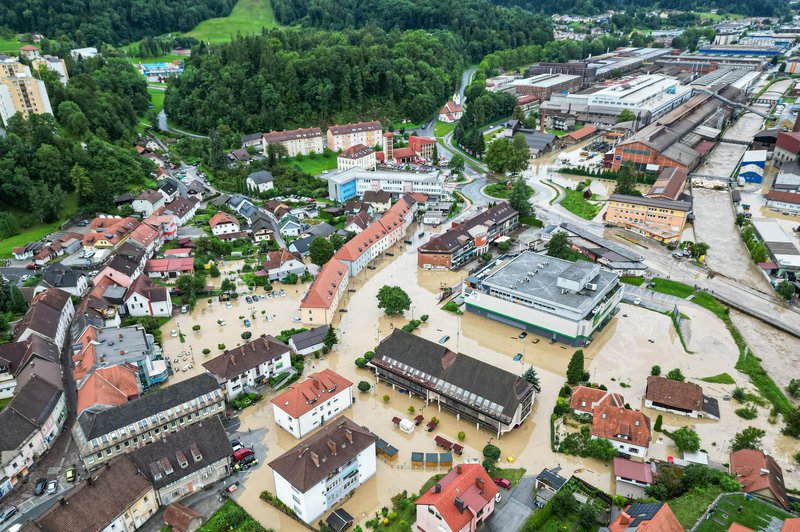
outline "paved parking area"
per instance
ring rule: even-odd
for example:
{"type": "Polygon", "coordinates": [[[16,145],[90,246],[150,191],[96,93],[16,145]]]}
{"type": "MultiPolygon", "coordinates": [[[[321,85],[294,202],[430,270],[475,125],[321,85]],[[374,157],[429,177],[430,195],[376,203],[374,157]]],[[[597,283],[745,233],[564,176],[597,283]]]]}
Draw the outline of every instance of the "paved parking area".
{"type": "Polygon", "coordinates": [[[504,498],[496,506],[494,514],[490,518],[479,530],[494,532],[500,532],[520,530],[534,509],[532,494],[535,484],[535,476],[524,476],[517,487],[510,491],[500,490],[504,498]]]}

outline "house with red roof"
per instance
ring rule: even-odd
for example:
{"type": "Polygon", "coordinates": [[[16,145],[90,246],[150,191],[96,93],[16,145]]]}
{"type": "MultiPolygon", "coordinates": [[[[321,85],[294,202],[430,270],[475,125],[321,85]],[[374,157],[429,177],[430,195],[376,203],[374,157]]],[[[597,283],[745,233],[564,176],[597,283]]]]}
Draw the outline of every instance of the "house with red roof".
{"type": "Polygon", "coordinates": [[[182,258],[173,258],[151,259],[146,262],[144,271],[150,278],[165,279],[174,279],[183,274],[194,274],[194,259],[191,257],[184,257],[182,258]]]}
{"type": "Polygon", "coordinates": [[[570,400],[570,407],[575,414],[587,414],[592,415],[595,407],[608,405],[619,407],[624,407],[624,398],[619,394],[609,392],[601,389],[584,386],[576,386],[572,388],[572,394],[570,400]]]}
{"type": "Polygon", "coordinates": [[[172,314],[173,307],[168,287],[155,284],[147,275],[139,275],[134,281],[128,289],[125,295],[124,303],[130,316],[170,317],[172,314]]]}
{"type": "Polygon", "coordinates": [[[646,456],[651,437],[650,418],[640,411],[609,405],[595,407],[591,432],[592,438],[604,438],[610,441],[618,451],[642,458],[646,456]]]}
{"type": "Polygon", "coordinates": [[[499,491],[492,479],[480,464],[459,464],[416,500],[416,521],[415,530],[422,532],[436,532],[442,530],[465,532],[473,532],[494,513],[495,505],[495,497],[499,491]]]}
{"type": "Polygon", "coordinates": [[[789,501],[781,468],[773,458],[759,450],[744,449],[730,453],[729,461],[729,471],[741,485],[744,493],[757,495],[771,501],[785,509],[789,510],[789,501]]]}
{"type": "Polygon", "coordinates": [[[788,211],[796,213],[800,212],[800,193],[790,192],[791,191],[770,190],[766,195],[766,206],[769,208],[784,211],[788,211]]]}
{"type": "Polygon", "coordinates": [[[349,147],[337,156],[337,169],[344,170],[355,167],[361,168],[365,170],[375,170],[376,166],[376,160],[375,149],[360,143],[349,147]]]}
{"type": "Polygon", "coordinates": [[[85,380],[78,391],[77,398],[77,414],[87,409],[97,411],[118,406],[138,397],[141,391],[138,369],[134,364],[124,364],[105,367],[97,367],[85,380]]]}
{"type": "Polygon", "coordinates": [[[340,301],[346,291],[349,279],[349,269],[347,265],[334,257],[324,265],[308,289],[300,304],[301,317],[303,324],[330,324],[334,317],[340,301]]]}
{"type": "Polygon", "coordinates": [[[209,220],[209,225],[214,236],[218,236],[228,234],[239,233],[241,229],[240,225],[236,218],[226,213],[219,211],[209,220]]]}
{"type": "Polygon", "coordinates": [[[800,150],[800,132],[796,131],[781,131],[778,135],[773,155],[774,160],[780,162],[780,163],[792,161],[797,161],[800,150]]]}
{"type": "Polygon", "coordinates": [[[612,532],[684,532],[684,529],[667,503],[660,502],[652,503],[636,503],[628,506],[607,528],[612,532]]]}
{"type": "Polygon", "coordinates": [[[644,489],[652,484],[654,477],[653,466],[649,463],[637,462],[620,457],[615,457],[613,461],[613,465],[616,484],[616,493],[624,495],[630,498],[636,499],[645,497],[644,489]]]}
{"type": "Polygon", "coordinates": [[[458,120],[462,117],[464,112],[463,107],[457,104],[451,100],[446,103],[439,111],[439,120],[446,123],[452,123],[458,120]]]}
{"type": "Polygon", "coordinates": [[[319,372],[308,375],[307,379],[302,382],[293,384],[284,392],[272,399],[273,412],[277,424],[298,439],[303,437],[351,406],[353,401],[352,392],[352,382],[330,369],[325,369],[319,372]]]}

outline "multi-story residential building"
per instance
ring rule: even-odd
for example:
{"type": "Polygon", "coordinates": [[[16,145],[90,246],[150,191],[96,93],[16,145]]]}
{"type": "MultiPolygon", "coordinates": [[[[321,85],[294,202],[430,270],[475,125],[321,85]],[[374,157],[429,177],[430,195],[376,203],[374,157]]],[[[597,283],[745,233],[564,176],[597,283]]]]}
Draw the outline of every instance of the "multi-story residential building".
{"type": "Polygon", "coordinates": [[[272,399],[273,411],[276,423],[297,438],[302,438],[317,428],[323,426],[329,421],[351,406],[353,402],[352,389],[352,382],[329,369],[325,369],[317,373],[310,374],[305,381],[290,386],[286,391],[272,399]]]}
{"type": "Polygon", "coordinates": [[[241,231],[241,227],[238,221],[232,216],[223,212],[218,212],[209,220],[209,225],[214,236],[239,233],[241,231]]]}
{"type": "Polygon", "coordinates": [[[62,503],[53,505],[40,517],[35,520],[35,530],[43,532],[60,532],[68,530],[84,530],[88,532],[132,532],[142,527],[149,518],[158,511],[158,504],[153,486],[138,470],[130,456],[121,456],[109,462],[106,467],[92,473],[90,477],[80,481],[73,488],[63,495],[62,503]]]}
{"type": "Polygon", "coordinates": [[[60,387],[62,382],[62,374],[60,362],[60,349],[50,341],[44,339],[37,335],[32,335],[24,341],[0,344],[0,399],[6,399],[12,397],[32,376],[36,375],[60,387]]]}
{"type": "Polygon", "coordinates": [[[606,438],[618,451],[641,458],[646,456],[651,436],[650,419],[640,411],[628,409],[611,405],[604,405],[594,407],[591,434],[592,438],[606,438]]]}
{"type": "Polygon", "coordinates": [[[329,198],[343,203],[352,198],[363,195],[366,191],[377,191],[381,190],[388,192],[397,197],[410,193],[418,192],[431,196],[443,196],[444,190],[445,174],[437,170],[426,172],[413,172],[386,170],[369,171],[356,167],[347,170],[335,172],[327,175],[329,198]]]}
{"type": "Polygon", "coordinates": [[[69,293],[57,288],[50,288],[36,295],[31,302],[25,315],[13,327],[14,341],[19,342],[24,341],[32,335],[36,335],[52,342],[60,348],[64,343],[69,325],[75,314],[75,309],[69,293]]]}
{"type": "Polygon", "coordinates": [[[695,418],[702,417],[719,420],[720,416],[719,404],[717,400],[704,394],[701,386],[695,383],[678,381],[658,376],[648,376],[645,397],[645,407],[695,418]]]}
{"type": "Polygon", "coordinates": [[[311,153],[323,154],[323,135],[320,128],[315,127],[311,128],[271,132],[262,134],[261,143],[262,151],[264,156],[268,156],[268,146],[271,144],[280,144],[285,147],[289,157],[294,157],[298,155],[307,155],[311,153]]]}
{"type": "Polygon", "coordinates": [[[274,187],[274,178],[271,173],[265,170],[258,170],[260,171],[253,172],[249,174],[246,180],[247,189],[258,194],[266,192],[274,187]]]}
{"type": "Polygon", "coordinates": [[[436,148],[436,140],[432,138],[422,137],[411,135],[408,139],[408,148],[414,151],[417,155],[426,159],[432,161],[434,157],[434,151],[436,148]]]}
{"type": "Polygon", "coordinates": [[[622,395],[597,388],[585,386],[574,386],[570,398],[570,407],[576,415],[582,415],[586,414],[592,416],[596,407],[608,405],[619,407],[624,407],[625,401],[622,395]]]}
{"type": "Polygon", "coordinates": [[[164,206],[167,200],[160,190],[156,189],[149,189],[142,192],[133,200],[132,205],[134,211],[141,214],[144,217],[150,216],[158,209],[164,206]]]}
{"type": "Polygon", "coordinates": [[[177,197],[160,211],[156,211],[156,214],[171,215],[175,217],[175,221],[178,227],[181,227],[187,224],[195,215],[199,207],[200,202],[197,198],[177,197]]]}
{"type": "Polygon", "coordinates": [[[33,59],[32,64],[34,69],[38,69],[42,66],[57,73],[62,84],[66,84],[69,79],[69,75],[67,70],[65,61],[57,57],[47,55],[33,59]]]}
{"type": "Polygon", "coordinates": [[[608,323],[616,312],[623,293],[623,288],[616,273],[601,270],[599,265],[582,261],[572,262],[527,251],[515,257],[496,259],[464,280],[464,297],[467,310],[489,318],[539,335],[549,339],[575,346],[584,346],[608,323]]]}
{"type": "Polygon", "coordinates": [[[115,457],[157,440],[162,437],[197,422],[217,416],[224,412],[224,393],[214,377],[208,374],[202,374],[158,390],[117,407],[96,412],[85,410],[80,414],[71,432],[87,469],[97,468],[115,457]]]}
{"type": "Polygon", "coordinates": [[[114,248],[125,241],[134,230],[140,225],[139,221],[131,217],[122,218],[114,216],[100,216],[90,221],[89,230],[83,237],[83,247],[88,250],[96,249],[114,248]]]}
{"type": "Polygon", "coordinates": [[[376,457],[375,444],[378,438],[368,430],[342,416],[269,463],[272,469],[277,498],[297,513],[298,518],[308,524],[314,523],[318,518],[374,475],[376,471],[376,457]]]}
{"type": "Polygon", "coordinates": [[[652,197],[633,196],[618,194],[610,194],[605,219],[606,223],[616,225],[664,243],[679,241],[692,206],[689,202],[652,197]]]}
{"type": "Polygon", "coordinates": [[[156,285],[147,275],[140,275],[131,285],[126,292],[124,304],[129,315],[135,317],[141,316],[164,317],[172,317],[173,304],[167,287],[160,285],[156,285]]]}
{"type": "Polygon", "coordinates": [[[99,282],[105,278],[109,279],[118,285],[127,288],[136,280],[142,272],[147,258],[146,249],[129,239],[117,247],[112,254],[111,258],[93,279],[94,286],[97,286],[99,282]]]}
{"type": "Polygon", "coordinates": [[[55,439],[60,433],[67,416],[66,398],[60,381],[57,385],[45,378],[33,373],[18,389],[10,402],[0,414],[0,471],[3,475],[0,479],[0,496],[7,494],[23,479],[27,477],[35,461],[50,449],[55,439]]]}
{"type": "Polygon", "coordinates": [[[282,372],[291,365],[291,350],[287,345],[270,335],[264,335],[238,347],[225,351],[220,355],[204,363],[203,366],[209,374],[215,377],[220,386],[224,388],[226,397],[230,400],[242,393],[245,387],[253,387],[265,384],[268,379],[282,372]]]}
{"type": "Polygon", "coordinates": [[[337,156],[337,166],[338,170],[345,170],[356,167],[366,170],[375,170],[376,166],[376,157],[375,150],[371,147],[360,144],[356,144],[345,150],[337,156]]]}
{"type": "Polygon", "coordinates": [[[349,280],[350,271],[349,266],[338,260],[332,258],[322,267],[307,291],[300,304],[301,318],[304,324],[331,324],[337,310],[340,301],[346,292],[349,280]]]}
{"type": "Polygon", "coordinates": [[[373,191],[375,190],[366,190],[362,196],[362,201],[370,206],[375,213],[382,214],[388,211],[392,204],[392,194],[382,190],[373,191]]]}
{"type": "Polygon", "coordinates": [[[493,480],[480,464],[459,464],[419,497],[416,501],[416,529],[420,532],[433,532],[441,530],[455,532],[474,532],[493,514],[495,507],[495,497],[499,491],[493,480]]]}
{"type": "Polygon", "coordinates": [[[328,128],[327,133],[327,148],[333,151],[345,150],[357,144],[362,144],[368,146],[374,146],[380,143],[383,130],[381,123],[376,121],[364,122],[341,125],[333,125],[328,128]]]}
{"type": "Polygon", "coordinates": [[[473,260],[481,254],[487,251],[489,247],[497,238],[506,235],[518,227],[519,219],[519,213],[504,202],[486,210],[470,219],[460,223],[456,223],[447,231],[432,238],[417,249],[418,267],[424,269],[456,269],[473,260]]]}
{"type": "Polygon", "coordinates": [[[33,77],[29,67],[21,63],[15,58],[0,54],[0,118],[4,126],[14,114],[21,113],[23,117],[27,117],[30,113],[39,114],[48,113],[52,114],[52,110],[44,82],[33,77]]]}
{"type": "Polygon", "coordinates": [[[195,424],[141,448],[132,451],[130,456],[140,472],[153,486],[159,504],[165,506],[180,500],[207,487],[231,474],[231,459],[233,450],[224,427],[219,417],[215,417],[195,424]]]}
{"type": "Polygon", "coordinates": [[[382,340],[376,351],[376,355],[369,363],[375,370],[377,378],[421,397],[429,404],[435,401],[437,405],[453,412],[458,419],[464,418],[476,424],[476,428],[485,427],[498,437],[522,424],[531,412],[535,394],[533,385],[519,376],[467,355],[451,351],[445,346],[405,332],[396,328],[392,334],[382,340]]]}
{"type": "Polygon", "coordinates": [[[269,281],[275,281],[284,278],[292,273],[302,275],[306,269],[306,267],[300,256],[285,249],[277,251],[271,251],[266,254],[265,260],[262,264],[262,271],[267,277],[269,281]]]}

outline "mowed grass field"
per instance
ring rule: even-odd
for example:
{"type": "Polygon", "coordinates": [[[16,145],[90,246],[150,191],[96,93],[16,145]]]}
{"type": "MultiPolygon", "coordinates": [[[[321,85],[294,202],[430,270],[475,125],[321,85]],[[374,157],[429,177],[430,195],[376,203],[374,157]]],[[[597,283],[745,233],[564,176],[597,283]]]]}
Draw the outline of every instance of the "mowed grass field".
{"type": "Polygon", "coordinates": [[[14,54],[15,56],[19,50],[23,45],[16,37],[10,38],[0,37],[0,53],[14,54]]]}
{"type": "Polygon", "coordinates": [[[202,40],[213,42],[223,42],[231,40],[238,33],[244,34],[260,33],[263,27],[271,28],[276,26],[273,10],[269,0],[239,0],[228,17],[215,18],[203,21],[186,35],[202,40]]]}

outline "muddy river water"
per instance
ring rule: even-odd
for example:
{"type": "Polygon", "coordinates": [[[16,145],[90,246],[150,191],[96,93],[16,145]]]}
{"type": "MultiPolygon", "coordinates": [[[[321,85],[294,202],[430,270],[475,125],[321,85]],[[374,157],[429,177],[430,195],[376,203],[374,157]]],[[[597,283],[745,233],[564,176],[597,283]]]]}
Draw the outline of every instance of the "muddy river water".
{"type": "MultiPolygon", "coordinates": [[[[330,368],[356,383],[362,380],[376,382],[371,370],[357,368],[352,361],[377,345],[380,339],[413,317],[428,313],[429,319],[415,333],[435,342],[447,333],[449,347],[519,375],[532,364],[541,378],[542,391],[536,398],[533,412],[520,428],[499,438],[449,413],[403,394],[381,382],[368,393],[354,391],[356,402],[345,414],[400,450],[396,462],[378,461],[378,473],[341,504],[361,525],[383,506],[390,506],[390,497],[404,490],[415,492],[431,475],[445,471],[413,469],[410,462],[411,451],[437,452],[433,437],[439,434],[455,442],[459,431],[465,432],[463,458],[481,458],[481,449],[490,441],[502,449],[501,463],[507,467],[523,467],[534,476],[546,467],[561,466],[565,477],[575,474],[602,489],[614,493],[610,464],[551,452],[549,419],[573,349],[536,340],[534,334],[521,341],[517,329],[467,313],[459,317],[441,310],[437,304],[441,287],[457,284],[467,272],[434,272],[417,270],[415,247],[399,244],[392,250],[395,256],[379,258],[374,271],[366,270],[350,282],[355,292],[347,294],[335,323],[341,339],[332,353],[317,360],[307,359],[307,372],[330,368]],[[385,284],[402,286],[414,303],[406,317],[387,317],[375,306],[378,289],[385,284]],[[418,430],[409,435],[394,428],[392,417],[407,417],[411,405],[427,419],[435,415],[442,422],[433,434],[418,430]],[[512,359],[518,352],[524,355],[519,363],[512,359]]],[[[690,354],[685,352],[668,316],[624,304],[609,326],[585,349],[586,365],[593,382],[603,383],[613,392],[621,393],[633,408],[641,408],[646,378],[652,365],[659,364],[665,372],[679,366],[688,378],[700,378],[727,372],[744,385],[745,377],[734,370],[737,350],[723,324],[711,313],[687,303],[680,309],[689,317],[683,324],[690,354]]],[[[216,345],[223,342],[228,349],[244,341],[239,336],[245,331],[274,334],[297,325],[293,320],[306,286],[283,286],[287,296],[248,304],[242,298],[232,304],[199,302],[191,314],[181,315],[164,326],[164,349],[180,370],[171,378],[174,382],[202,372],[202,361],[221,352],[216,345]],[[179,326],[186,339],[183,344],[169,332],[179,326]],[[240,315],[252,321],[252,328],[245,327],[240,315]],[[210,356],[201,355],[204,348],[212,350],[210,356]],[[199,332],[191,331],[194,324],[202,326],[199,332]]],[[[245,474],[243,486],[233,497],[265,526],[282,530],[303,530],[299,525],[258,498],[263,489],[275,493],[272,472],[266,464],[299,442],[275,423],[268,394],[267,399],[241,412],[239,433],[258,435],[259,465],[245,474]]],[[[664,427],[695,426],[712,461],[726,464],[729,442],[735,432],[750,424],[768,429],[765,447],[782,464],[789,485],[800,484],[790,471],[791,442],[779,435],[779,426],[769,424],[765,408],[757,420],[747,421],[734,416],[735,405],[722,399],[733,387],[706,383],[706,393],[719,399],[724,423],[665,416],[664,427]]],[[[649,455],[660,459],[677,454],[668,438],[655,433],[649,455]]],[[[234,263],[225,266],[230,272],[242,266],[234,263]]],[[[646,412],[654,423],[657,412],[646,412]]]]}

